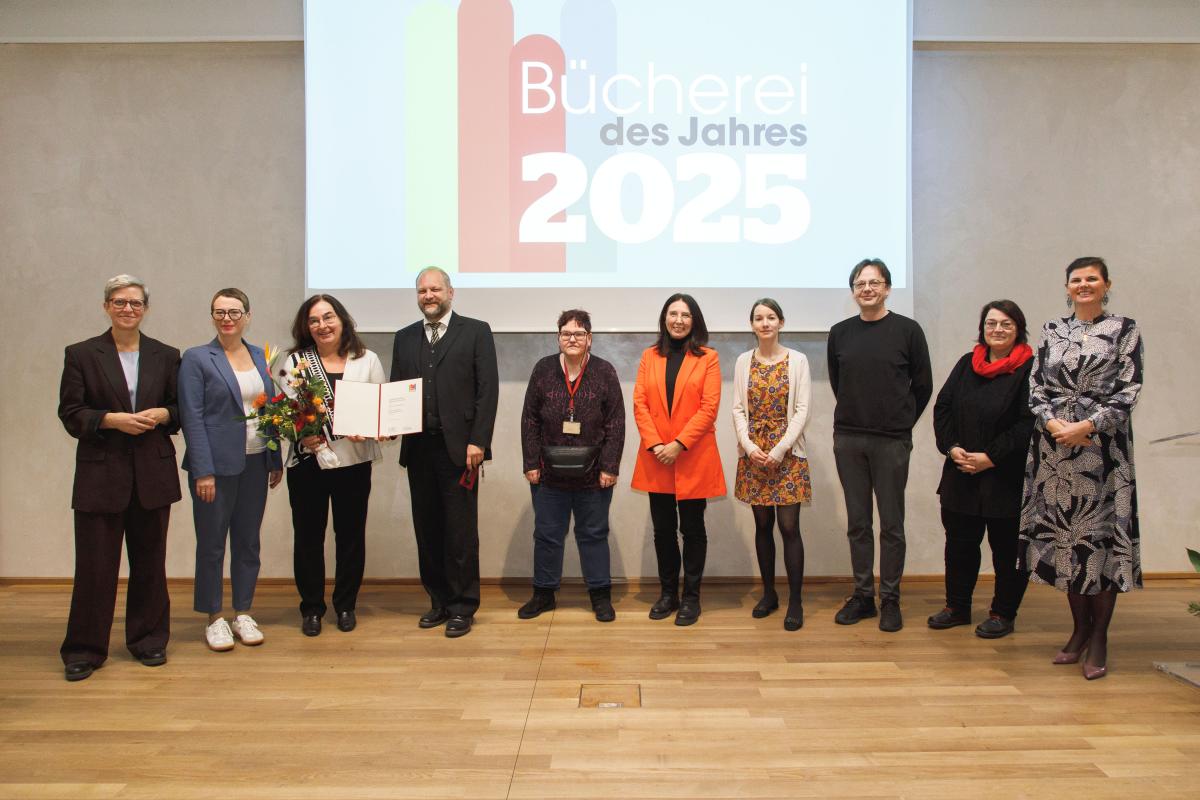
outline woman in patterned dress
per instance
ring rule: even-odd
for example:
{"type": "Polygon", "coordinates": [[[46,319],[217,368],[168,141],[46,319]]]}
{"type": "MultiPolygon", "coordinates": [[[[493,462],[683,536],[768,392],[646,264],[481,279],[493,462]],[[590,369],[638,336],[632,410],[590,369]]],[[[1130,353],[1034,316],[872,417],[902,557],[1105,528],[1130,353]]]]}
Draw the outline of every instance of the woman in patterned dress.
{"type": "Polygon", "coordinates": [[[753,304],[749,320],[757,339],[757,347],[740,355],[735,365],[733,417],[739,450],[734,497],[753,506],[756,552],[763,584],[763,595],[752,611],[753,618],[764,618],[780,606],[775,587],[775,549],[773,528],[778,525],[783,543],[784,559],[789,588],[789,600],[783,628],[796,631],[804,624],[801,594],[804,569],[804,550],[799,525],[800,503],[811,502],[811,485],[803,435],[811,400],[810,377],[806,356],[781,345],[778,338],[785,318],[777,301],[766,297],[753,304]]]}
{"type": "Polygon", "coordinates": [[[1142,383],[1142,352],[1140,333],[1134,320],[1104,312],[1110,283],[1107,266],[1101,258],[1085,257],[1074,260],[1066,269],[1068,298],[1074,314],[1045,323],[1030,382],[1030,404],[1037,422],[1027,462],[1018,565],[1034,580],[1066,591],[1075,628],[1053,664],[1072,664],[1083,660],[1083,675],[1091,681],[1106,674],[1107,633],[1118,593],[1142,586],[1131,417],[1142,383]]]}

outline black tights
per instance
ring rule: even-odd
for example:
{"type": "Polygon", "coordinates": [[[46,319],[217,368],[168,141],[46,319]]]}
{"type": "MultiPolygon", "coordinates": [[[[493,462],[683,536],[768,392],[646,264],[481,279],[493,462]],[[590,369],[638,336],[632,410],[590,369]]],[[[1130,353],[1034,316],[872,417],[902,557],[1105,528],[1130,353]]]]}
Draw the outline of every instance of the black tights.
{"type": "Polygon", "coordinates": [[[1114,611],[1118,592],[1113,589],[1089,595],[1068,592],[1067,596],[1073,619],[1073,632],[1063,650],[1069,653],[1079,652],[1086,647],[1088,651],[1085,662],[1093,666],[1105,666],[1107,656],[1107,633],[1114,611]]]}
{"type": "Polygon", "coordinates": [[[764,597],[775,597],[775,557],[774,526],[778,525],[783,543],[783,553],[789,588],[789,610],[797,610],[801,605],[801,596],[804,572],[804,549],[799,527],[800,504],[783,506],[752,506],[756,530],[755,543],[759,567],[764,589],[764,597]]]}

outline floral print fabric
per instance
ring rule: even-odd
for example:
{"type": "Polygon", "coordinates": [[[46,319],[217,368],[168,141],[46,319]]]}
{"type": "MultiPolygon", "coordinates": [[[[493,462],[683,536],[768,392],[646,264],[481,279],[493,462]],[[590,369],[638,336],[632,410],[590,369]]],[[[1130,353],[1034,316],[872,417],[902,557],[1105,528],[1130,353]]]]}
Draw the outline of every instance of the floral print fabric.
{"type": "Polygon", "coordinates": [[[1030,573],[1030,579],[1073,593],[1090,594],[1112,590],[1125,591],[1142,586],[1133,443],[1130,415],[1140,392],[1142,377],[1142,345],[1139,329],[1132,319],[1107,314],[1087,323],[1071,317],[1045,323],[1030,379],[1030,404],[1037,421],[1026,464],[1018,566],[1030,573]],[[1097,429],[1088,447],[1059,446],[1045,428],[1055,418],[1070,422],[1091,420],[1097,429]]]}
{"type": "MultiPolygon", "coordinates": [[[[789,419],[789,401],[788,358],[774,364],[765,364],[752,359],[746,403],[750,439],[762,450],[769,451],[778,444],[786,431],[789,419]]],[[[753,505],[780,506],[811,501],[811,483],[807,461],[788,452],[780,466],[774,469],[756,466],[747,456],[738,460],[735,487],[735,498],[753,505]]]]}

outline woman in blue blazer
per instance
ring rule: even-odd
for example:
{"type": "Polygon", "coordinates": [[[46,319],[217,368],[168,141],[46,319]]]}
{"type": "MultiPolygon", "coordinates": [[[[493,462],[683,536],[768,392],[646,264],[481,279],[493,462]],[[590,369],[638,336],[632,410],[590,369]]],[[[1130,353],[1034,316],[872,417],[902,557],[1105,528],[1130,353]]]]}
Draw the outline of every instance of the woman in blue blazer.
{"type": "Polygon", "coordinates": [[[186,350],[179,370],[179,409],[186,446],[183,467],[189,475],[197,540],[194,609],[209,616],[204,638],[215,652],[233,649],[235,636],[246,645],[262,644],[263,636],[250,612],[260,564],[260,532],[268,486],[275,488],[282,478],[282,463],[278,450],[268,449],[266,440],[258,434],[254,421],[241,421],[238,417],[252,413],[253,401],[272,386],[264,351],[241,338],[250,319],[248,296],[236,287],[218,291],[209,306],[217,336],[211,343],[186,350]],[[222,609],[224,556],[227,535],[230,543],[232,596],[235,617],[231,625],[224,619],[222,609]]]}

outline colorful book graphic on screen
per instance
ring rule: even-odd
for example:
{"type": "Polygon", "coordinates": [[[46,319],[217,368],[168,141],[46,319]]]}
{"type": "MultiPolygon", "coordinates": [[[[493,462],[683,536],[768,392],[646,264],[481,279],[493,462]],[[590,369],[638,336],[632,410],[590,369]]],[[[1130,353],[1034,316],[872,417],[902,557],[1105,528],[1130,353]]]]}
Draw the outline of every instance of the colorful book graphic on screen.
{"type": "Polygon", "coordinates": [[[696,0],[309,0],[306,9],[308,151],[308,252],[310,285],[377,286],[386,274],[395,286],[424,265],[436,264],[478,286],[589,286],[604,287],[745,285],[750,275],[764,286],[828,286],[864,253],[905,262],[908,227],[908,3],[891,0],[741,0],[736,3],[696,0]]]}

